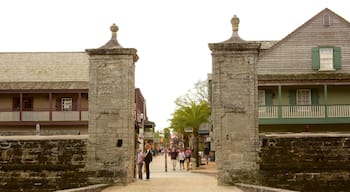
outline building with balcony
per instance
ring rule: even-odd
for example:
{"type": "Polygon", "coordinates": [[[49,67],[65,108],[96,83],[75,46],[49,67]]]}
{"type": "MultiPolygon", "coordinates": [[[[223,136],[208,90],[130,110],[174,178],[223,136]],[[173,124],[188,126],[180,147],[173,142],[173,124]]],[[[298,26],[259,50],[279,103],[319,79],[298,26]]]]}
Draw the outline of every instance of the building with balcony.
{"type": "MultiPolygon", "coordinates": [[[[255,68],[255,73],[257,78],[258,98],[258,120],[259,132],[299,132],[310,131],[317,132],[340,131],[350,131],[350,23],[346,20],[329,9],[326,8],[307,21],[280,41],[245,41],[239,38],[237,31],[233,36],[240,42],[260,43],[259,53],[256,61],[253,61],[255,68]]],[[[208,74],[209,87],[208,92],[211,105],[213,104],[213,95],[214,95],[212,74],[208,74]]],[[[233,90],[227,88],[226,93],[233,90]]],[[[215,83],[223,83],[216,80],[215,83]]],[[[236,103],[240,101],[232,101],[232,103],[236,103]]],[[[233,66],[239,63],[230,64],[233,66]]]]}
{"type": "Polygon", "coordinates": [[[262,42],[262,47],[256,66],[256,71],[258,76],[259,128],[259,132],[288,132],[317,131],[350,131],[350,23],[340,16],[328,9],[324,9],[290,34],[278,42],[262,42]]]}
{"type": "MultiPolygon", "coordinates": [[[[1,69],[0,82],[0,134],[33,134],[39,124],[42,134],[87,134],[88,124],[88,94],[89,66],[88,55],[84,52],[4,52],[0,54],[0,65],[1,69]]],[[[145,105],[145,101],[141,93],[140,89],[135,89],[135,127],[138,131],[142,124],[142,119],[147,119],[145,105]]]]}

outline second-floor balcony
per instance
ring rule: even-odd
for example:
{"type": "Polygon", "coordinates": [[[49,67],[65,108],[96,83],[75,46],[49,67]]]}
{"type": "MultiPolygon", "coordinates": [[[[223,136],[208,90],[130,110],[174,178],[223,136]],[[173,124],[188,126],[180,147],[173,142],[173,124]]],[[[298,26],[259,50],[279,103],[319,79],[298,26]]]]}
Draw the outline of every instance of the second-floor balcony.
{"type": "Polygon", "coordinates": [[[5,121],[9,122],[22,121],[75,121],[88,121],[88,111],[87,109],[83,109],[79,111],[55,111],[47,109],[43,109],[32,111],[13,111],[2,109],[0,109],[0,122],[4,122],[5,121]]]}
{"type": "Polygon", "coordinates": [[[338,123],[350,123],[350,105],[345,104],[343,105],[307,105],[287,106],[281,105],[263,106],[259,106],[259,124],[315,124],[338,123]]]}

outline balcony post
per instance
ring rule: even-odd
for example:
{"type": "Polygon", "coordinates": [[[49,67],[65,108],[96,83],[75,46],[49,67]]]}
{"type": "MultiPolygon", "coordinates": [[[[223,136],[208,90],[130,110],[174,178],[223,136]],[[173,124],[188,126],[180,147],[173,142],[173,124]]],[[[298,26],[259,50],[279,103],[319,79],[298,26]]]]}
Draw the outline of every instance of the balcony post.
{"type": "Polygon", "coordinates": [[[52,121],[52,94],[50,91],[49,96],[49,121],[52,121]]]}
{"type": "Polygon", "coordinates": [[[324,102],[325,110],[325,118],[328,118],[328,95],[327,84],[324,84],[324,100],[325,104],[324,102]]]}
{"type": "Polygon", "coordinates": [[[282,90],[281,85],[278,85],[278,118],[282,118],[282,90]]]}
{"type": "Polygon", "coordinates": [[[78,105],[79,117],[79,121],[83,120],[82,119],[81,110],[81,92],[79,92],[78,95],[78,105]]]}
{"type": "Polygon", "coordinates": [[[23,103],[23,93],[20,93],[20,105],[19,116],[19,120],[22,121],[22,117],[23,103]]]}

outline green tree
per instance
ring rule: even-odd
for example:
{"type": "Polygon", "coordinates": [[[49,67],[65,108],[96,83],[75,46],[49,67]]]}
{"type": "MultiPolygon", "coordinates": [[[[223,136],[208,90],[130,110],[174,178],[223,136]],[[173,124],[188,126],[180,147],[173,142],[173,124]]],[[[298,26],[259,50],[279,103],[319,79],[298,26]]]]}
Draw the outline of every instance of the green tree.
{"type": "Polygon", "coordinates": [[[182,130],[182,132],[185,127],[189,127],[193,129],[194,143],[194,147],[193,151],[194,157],[196,160],[196,164],[197,168],[199,166],[198,147],[198,142],[199,140],[198,135],[198,131],[202,123],[206,123],[209,122],[210,108],[208,102],[204,100],[203,100],[198,103],[192,102],[188,105],[185,105],[179,106],[179,108],[175,111],[173,115],[173,119],[171,119],[171,126],[182,130]]]}

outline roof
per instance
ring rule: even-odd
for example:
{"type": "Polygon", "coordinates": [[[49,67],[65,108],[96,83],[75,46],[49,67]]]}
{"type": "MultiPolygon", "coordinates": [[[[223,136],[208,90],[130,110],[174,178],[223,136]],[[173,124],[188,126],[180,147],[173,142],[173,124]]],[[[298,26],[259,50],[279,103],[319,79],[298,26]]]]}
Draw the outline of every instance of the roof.
{"type": "MultiPolygon", "coordinates": [[[[88,88],[89,64],[88,55],[84,52],[2,52],[0,55],[0,66],[2,70],[2,74],[0,77],[0,83],[10,83],[14,84],[24,82],[27,84],[27,88],[31,88],[31,86],[37,87],[39,82],[46,83],[47,88],[56,88],[57,84],[62,84],[60,85],[68,89],[70,85],[61,85],[65,82],[76,83],[80,84],[78,87],[83,89],[88,88]],[[54,83],[50,87],[50,82],[54,83]]],[[[76,88],[75,86],[70,88],[76,88]]]]}
{"type": "Polygon", "coordinates": [[[312,22],[318,17],[326,12],[330,13],[331,14],[336,17],[345,24],[349,26],[350,26],[350,23],[346,20],[340,16],[329,9],[327,8],[326,8],[320,12],[307,21],[302,25],[289,34],[284,38],[281,40],[277,42],[272,46],[270,47],[271,49],[269,50],[271,50],[276,47],[282,44],[290,38],[301,29],[305,27],[307,25],[312,22]]]}

